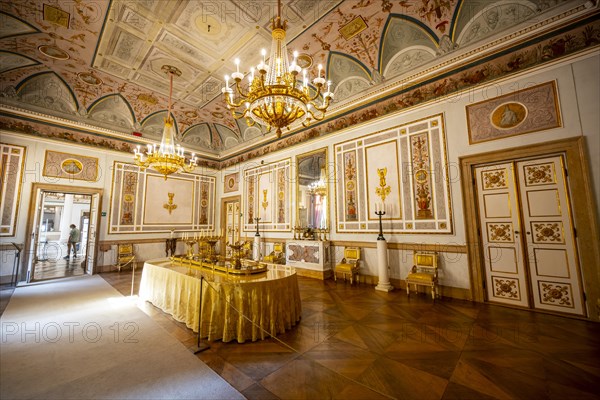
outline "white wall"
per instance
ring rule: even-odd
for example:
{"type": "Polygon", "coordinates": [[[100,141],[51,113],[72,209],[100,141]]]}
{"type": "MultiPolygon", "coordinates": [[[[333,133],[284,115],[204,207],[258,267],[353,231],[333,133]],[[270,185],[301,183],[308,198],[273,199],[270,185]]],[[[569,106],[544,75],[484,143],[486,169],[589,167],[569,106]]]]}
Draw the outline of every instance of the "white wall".
{"type": "MultiPolygon", "coordinates": [[[[582,135],[586,138],[597,205],[600,198],[600,99],[600,52],[595,52],[541,68],[534,69],[516,77],[499,81],[429,103],[413,109],[389,115],[373,122],[348,128],[318,140],[266,155],[226,169],[217,173],[216,224],[220,230],[221,198],[242,195],[243,202],[243,169],[263,162],[268,163],[291,157],[294,163],[296,155],[323,147],[328,147],[329,162],[333,161],[332,157],[334,144],[354,137],[389,128],[440,113],[444,113],[448,158],[454,234],[400,234],[386,235],[387,242],[404,243],[451,244],[466,245],[465,225],[459,168],[459,157],[582,135]],[[465,107],[469,104],[551,80],[556,80],[558,89],[563,125],[559,128],[472,145],[468,143],[465,107]],[[223,193],[223,176],[236,171],[240,173],[239,192],[223,193]]],[[[103,188],[102,210],[109,214],[109,207],[113,162],[118,161],[130,162],[132,158],[125,154],[116,152],[103,152],[87,147],[3,133],[2,142],[27,146],[26,168],[20,202],[16,238],[0,238],[0,243],[24,242],[31,185],[36,182],[103,188]],[[79,153],[99,158],[100,174],[98,182],[73,181],[43,177],[41,173],[46,148],[69,153],[79,153]]],[[[440,281],[443,285],[464,288],[470,288],[467,254],[441,253],[440,281]]],[[[411,263],[411,253],[404,251],[390,250],[391,278],[404,278],[411,263]]],[[[168,233],[162,234],[108,235],[108,217],[101,217],[100,240],[128,240],[163,237],[169,237],[168,233]]],[[[139,260],[145,260],[164,256],[164,245],[154,244],[138,245],[139,260]]],[[[331,240],[376,242],[376,234],[337,234],[331,221],[331,240]]],[[[377,276],[375,249],[365,249],[361,273],[377,276]]],[[[0,275],[10,275],[12,268],[12,258],[3,252],[0,268],[0,275]]],[[[115,258],[114,249],[105,253],[99,252],[98,265],[114,265],[115,258]]],[[[291,239],[293,234],[264,232],[262,237],[291,239]]],[[[342,249],[335,249],[336,260],[341,259],[342,249]]],[[[295,221],[295,202],[292,206],[293,223],[295,221]]],[[[330,202],[330,215],[334,215],[333,202],[330,202]]],[[[334,188],[330,186],[330,196],[335,194],[334,188]]],[[[197,173],[216,173],[208,170],[197,173]]],[[[250,237],[253,232],[242,232],[250,237]]],[[[184,251],[181,242],[179,252],[184,251]]]]}
{"type": "MultiPolygon", "coordinates": [[[[113,240],[126,240],[133,241],[141,239],[168,238],[170,233],[159,234],[155,233],[137,234],[108,234],[108,222],[113,166],[115,161],[132,162],[133,157],[121,152],[96,150],[90,147],[48,140],[36,137],[32,138],[7,132],[2,132],[2,142],[5,143],[26,146],[26,154],[25,167],[18,210],[16,236],[11,238],[0,238],[0,244],[7,244],[11,242],[24,243],[25,239],[27,219],[31,198],[31,190],[33,183],[38,183],[96,188],[104,189],[101,210],[106,212],[106,216],[100,216],[100,225],[98,233],[100,241],[113,240]],[[99,159],[99,169],[98,180],[94,182],[42,176],[43,165],[46,149],[65,153],[82,154],[99,159]]],[[[136,245],[139,261],[165,256],[164,245],[155,243],[136,245]]],[[[13,266],[14,253],[10,251],[3,251],[0,260],[0,276],[11,275],[13,266]]],[[[105,252],[98,251],[97,266],[103,266],[114,265],[116,258],[115,245],[112,250],[105,252]]],[[[198,168],[195,173],[214,175],[216,171],[198,168]]]]}
{"type": "MultiPolygon", "coordinates": [[[[329,135],[322,139],[279,151],[221,171],[222,175],[238,171],[253,167],[262,162],[269,163],[291,157],[294,164],[297,155],[324,147],[328,148],[329,164],[333,161],[333,146],[337,143],[359,136],[387,129],[440,113],[444,114],[454,234],[385,234],[388,243],[435,244],[445,245],[449,244],[466,245],[466,237],[459,161],[460,157],[572,137],[585,135],[591,159],[591,169],[595,187],[596,199],[600,198],[600,114],[598,110],[600,103],[600,91],[599,56],[596,52],[541,68],[537,68],[523,74],[437,100],[416,108],[391,114],[376,121],[348,128],[329,135]],[[557,83],[563,126],[559,128],[470,145],[467,132],[466,105],[506,94],[552,80],[557,83]]],[[[467,254],[447,253],[441,252],[440,279],[442,285],[463,288],[470,288],[467,254]]],[[[412,264],[412,253],[407,251],[389,250],[391,278],[404,278],[412,264]]],[[[357,234],[336,233],[334,221],[330,223],[332,240],[376,242],[377,233],[357,234]]],[[[377,276],[377,260],[375,248],[368,248],[363,251],[361,273],[377,276]]],[[[292,238],[293,234],[266,232],[261,235],[266,238],[292,238]]],[[[336,260],[341,260],[343,248],[336,248],[335,253],[336,260]]],[[[223,195],[242,194],[244,185],[240,181],[240,192],[223,195]]],[[[330,185],[330,197],[335,195],[334,185],[330,185]]],[[[331,202],[330,215],[335,217],[335,211],[331,202]]],[[[218,191],[223,191],[222,181],[218,186],[218,191]]],[[[294,220],[296,206],[292,205],[294,220]]]]}

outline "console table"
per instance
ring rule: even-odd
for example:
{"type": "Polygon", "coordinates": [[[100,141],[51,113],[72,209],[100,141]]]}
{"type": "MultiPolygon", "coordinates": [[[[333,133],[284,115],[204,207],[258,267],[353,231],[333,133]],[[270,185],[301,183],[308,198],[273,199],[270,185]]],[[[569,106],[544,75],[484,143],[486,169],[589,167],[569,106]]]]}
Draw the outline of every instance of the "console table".
{"type": "Polygon", "coordinates": [[[298,275],[321,279],[327,279],[332,273],[330,257],[330,241],[302,240],[288,240],[286,243],[286,265],[295,267],[298,275]]]}

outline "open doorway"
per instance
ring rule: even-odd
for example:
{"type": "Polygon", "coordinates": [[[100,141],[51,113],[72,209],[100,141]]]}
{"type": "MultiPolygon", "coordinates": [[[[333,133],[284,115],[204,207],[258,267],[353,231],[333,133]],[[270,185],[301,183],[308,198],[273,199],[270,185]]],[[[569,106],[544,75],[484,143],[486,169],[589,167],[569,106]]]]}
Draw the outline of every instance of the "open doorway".
{"type": "Polygon", "coordinates": [[[97,232],[99,220],[102,189],[33,183],[27,228],[27,237],[30,239],[26,242],[25,257],[19,276],[19,281],[30,282],[88,274],[94,273],[97,243],[97,232]]]}
{"type": "Polygon", "coordinates": [[[89,232],[89,219],[92,197],[88,194],[78,194],[44,191],[42,195],[42,203],[39,228],[36,246],[37,252],[33,267],[33,276],[31,280],[35,281],[81,275],[85,274],[85,263],[89,232]],[[72,241],[71,250],[67,244],[72,241]]]}

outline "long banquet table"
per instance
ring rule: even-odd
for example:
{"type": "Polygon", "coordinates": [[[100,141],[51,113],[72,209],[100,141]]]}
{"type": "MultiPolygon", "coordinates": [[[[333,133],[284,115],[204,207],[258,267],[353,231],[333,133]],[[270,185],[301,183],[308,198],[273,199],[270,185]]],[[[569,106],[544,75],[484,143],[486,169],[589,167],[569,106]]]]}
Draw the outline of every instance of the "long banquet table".
{"type": "Polygon", "coordinates": [[[260,274],[236,276],[208,270],[192,269],[184,265],[173,263],[168,259],[146,261],[144,265],[140,285],[139,296],[141,300],[148,301],[174,317],[177,321],[184,322],[188,328],[198,331],[200,273],[203,277],[202,296],[202,316],[201,337],[212,341],[220,339],[225,342],[236,340],[241,343],[247,340],[254,341],[279,334],[292,327],[300,320],[301,306],[297,276],[293,268],[284,266],[269,266],[268,270],[260,274]]]}

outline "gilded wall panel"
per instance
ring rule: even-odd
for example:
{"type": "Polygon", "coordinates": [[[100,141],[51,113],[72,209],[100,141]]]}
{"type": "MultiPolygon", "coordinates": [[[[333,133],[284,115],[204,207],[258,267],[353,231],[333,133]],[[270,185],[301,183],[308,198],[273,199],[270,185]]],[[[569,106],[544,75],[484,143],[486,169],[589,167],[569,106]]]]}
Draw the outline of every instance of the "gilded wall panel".
{"type": "Polygon", "coordinates": [[[336,168],[336,226],[337,232],[377,232],[379,228],[377,210],[385,210],[382,220],[383,230],[390,233],[451,233],[453,229],[448,177],[446,148],[443,116],[439,114],[427,118],[373,133],[334,145],[336,168]]]}
{"type": "Polygon", "coordinates": [[[209,230],[215,229],[215,199],[216,179],[212,176],[182,173],[169,176],[167,180],[160,174],[150,169],[142,170],[134,165],[121,162],[115,162],[111,189],[109,234],[124,233],[140,233],[169,232],[173,229],[180,231],[209,230]]]}
{"type": "Polygon", "coordinates": [[[244,187],[243,212],[244,232],[256,231],[256,218],[259,218],[260,231],[291,231],[291,184],[290,180],[291,162],[289,158],[284,160],[247,169],[243,171],[244,187]]]}
{"type": "Polygon", "coordinates": [[[15,236],[16,230],[16,224],[20,198],[23,172],[26,152],[26,148],[22,146],[4,144],[0,144],[0,197],[1,201],[0,212],[0,237],[11,237],[15,236]]]}

